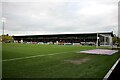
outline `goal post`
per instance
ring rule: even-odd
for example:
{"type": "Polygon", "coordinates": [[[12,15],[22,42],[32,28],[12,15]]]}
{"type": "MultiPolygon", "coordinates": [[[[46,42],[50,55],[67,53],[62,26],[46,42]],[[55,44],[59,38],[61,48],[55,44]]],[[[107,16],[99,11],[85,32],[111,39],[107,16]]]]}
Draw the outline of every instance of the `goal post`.
{"type": "Polygon", "coordinates": [[[97,38],[96,47],[97,49],[100,43],[100,47],[101,45],[105,46],[111,46],[112,49],[113,47],[113,45],[112,36],[110,35],[99,33],[97,33],[97,38]],[[101,42],[98,41],[101,41],[100,35],[102,38],[103,36],[103,39],[102,42],[103,40],[102,45],[101,42]]]}

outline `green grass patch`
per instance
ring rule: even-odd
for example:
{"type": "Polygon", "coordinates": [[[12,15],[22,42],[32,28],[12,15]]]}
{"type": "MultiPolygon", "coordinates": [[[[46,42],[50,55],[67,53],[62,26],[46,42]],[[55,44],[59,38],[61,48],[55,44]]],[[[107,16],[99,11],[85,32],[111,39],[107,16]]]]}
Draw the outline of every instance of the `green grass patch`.
{"type": "Polygon", "coordinates": [[[107,55],[101,55],[85,54],[75,53],[78,51],[84,50],[95,49],[95,47],[93,46],[83,46],[61,45],[48,45],[30,44],[3,44],[3,60],[18,58],[22,58],[32,56],[41,55],[45,55],[47,56],[44,56],[32,58],[18,60],[8,61],[3,61],[3,78],[103,78],[106,74],[108,71],[120,56],[120,52],[117,53],[109,56],[107,55]],[[73,64],[69,62],[64,61],[67,60],[80,60],[86,58],[86,57],[90,59],[89,60],[80,64],[73,64]],[[61,52],[68,52],[66,53],[59,54],[53,55],[47,55],[49,54],[59,53],[61,52]],[[74,52],[71,52],[72,51],[74,52]]]}

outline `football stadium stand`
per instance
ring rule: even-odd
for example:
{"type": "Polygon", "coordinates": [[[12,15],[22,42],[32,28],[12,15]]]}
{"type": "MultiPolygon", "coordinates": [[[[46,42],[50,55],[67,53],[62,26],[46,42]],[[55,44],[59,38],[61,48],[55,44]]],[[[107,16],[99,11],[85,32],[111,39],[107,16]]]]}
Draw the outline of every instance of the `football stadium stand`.
{"type": "Polygon", "coordinates": [[[114,36],[113,33],[114,32],[106,32],[102,33],[87,33],[71,34],[57,34],[41,35],[31,35],[17,36],[13,36],[15,44],[16,43],[26,43],[30,44],[28,43],[37,44],[50,44],[65,45],[99,45],[97,46],[102,45],[112,45],[112,37],[114,36]]]}

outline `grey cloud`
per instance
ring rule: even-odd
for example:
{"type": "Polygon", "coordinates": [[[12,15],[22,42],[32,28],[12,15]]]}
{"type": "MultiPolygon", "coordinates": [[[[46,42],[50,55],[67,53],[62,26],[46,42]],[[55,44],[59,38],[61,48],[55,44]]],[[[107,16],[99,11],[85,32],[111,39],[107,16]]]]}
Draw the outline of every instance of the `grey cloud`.
{"type": "Polygon", "coordinates": [[[104,2],[104,0],[99,1],[97,0],[90,0],[92,1],[86,0],[81,0],[81,2],[41,2],[24,2],[20,3],[16,2],[4,2],[3,9],[3,16],[7,18],[7,21],[5,25],[6,33],[10,33],[11,35],[16,34],[20,34],[20,32],[25,34],[38,33],[40,34],[46,32],[44,33],[49,33],[55,32],[53,33],[64,32],[86,32],[105,31],[111,31],[111,30],[117,33],[116,27],[115,29],[113,26],[113,25],[117,26],[117,13],[116,15],[117,9],[117,2],[112,0],[108,0],[104,2]],[[110,28],[106,28],[105,26],[111,26],[110,28]]]}

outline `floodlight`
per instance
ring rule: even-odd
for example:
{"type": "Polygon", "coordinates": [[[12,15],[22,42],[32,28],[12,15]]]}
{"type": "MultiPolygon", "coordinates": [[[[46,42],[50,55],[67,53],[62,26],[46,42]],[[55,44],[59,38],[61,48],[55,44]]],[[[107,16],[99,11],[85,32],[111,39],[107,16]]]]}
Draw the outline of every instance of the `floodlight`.
{"type": "Polygon", "coordinates": [[[1,20],[1,22],[6,22],[6,18],[3,17],[1,20]]]}
{"type": "Polygon", "coordinates": [[[4,23],[6,22],[6,18],[3,17],[1,20],[1,21],[3,25],[2,24],[3,30],[2,28],[3,32],[2,35],[4,35],[4,23]]]}

